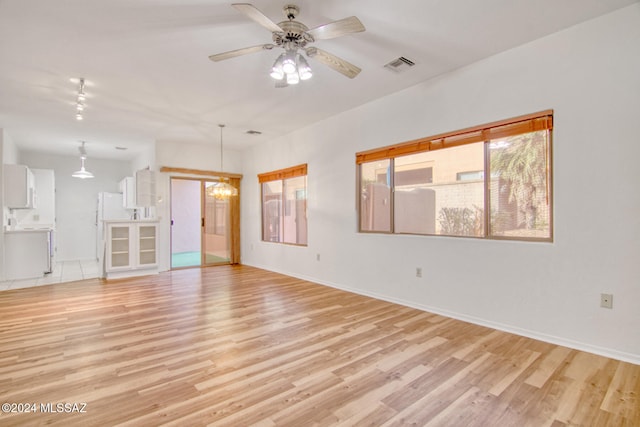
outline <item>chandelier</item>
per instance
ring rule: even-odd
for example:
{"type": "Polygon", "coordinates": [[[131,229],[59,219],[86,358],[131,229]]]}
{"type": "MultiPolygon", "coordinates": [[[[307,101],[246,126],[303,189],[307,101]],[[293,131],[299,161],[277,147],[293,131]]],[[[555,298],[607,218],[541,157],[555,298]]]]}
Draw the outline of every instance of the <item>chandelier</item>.
{"type": "MultiPolygon", "coordinates": [[[[233,186],[227,182],[226,183],[227,178],[221,176],[218,182],[207,188],[208,195],[213,197],[219,200],[223,200],[238,195],[238,190],[233,186]]],[[[219,124],[220,130],[220,172],[223,173],[223,128],[226,126],[223,124],[219,124]]]]}

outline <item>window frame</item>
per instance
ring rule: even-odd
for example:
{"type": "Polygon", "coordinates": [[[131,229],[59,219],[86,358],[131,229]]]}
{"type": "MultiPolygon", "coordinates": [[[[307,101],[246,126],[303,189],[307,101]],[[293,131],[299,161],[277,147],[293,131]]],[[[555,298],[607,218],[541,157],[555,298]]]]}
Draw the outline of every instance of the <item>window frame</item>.
{"type": "Polygon", "coordinates": [[[553,110],[549,109],[534,113],[450,132],[373,149],[356,153],[356,206],[358,219],[357,226],[358,232],[368,234],[403,234],[425,236],[455,237],[496,240],[543,242],[550,243],[554,241],[553,194],[553,110]],[[394,214],[396,189],[393,179],[395,173],[395,159],[408,155],[472,144],[479,142],[483,142],[484,158],[483,180],[484,198],[484,231],[482,236],[465,236],[442,234],[429,234],[401,232],[395,232],[394,214]],[[490,167],[490,156],[489,143],[494,140],[543,130],[547,131],[546,150],[546,191],[549,207],[549,237],[532,237],[492,235],[491,224],[490,202],[491,172],[487,173],[490,167]],[[380,160],[388,160],[390,164],[390,231],[363,230],[361,217],[362,207],[362,183],[361,165],[380,160]]]}
{"type": "MultiPolygon", "coordinates": [[[[286,191],[286,180],[301,177],[305,177],[305,201],[307,200],[308,189],[307,170],[307,163],[264,173],[257,175],[260,186],[261,223],[261,241],[271,243],[306,247],[308,244],[308,223],[306,224],[307,230],[307,239],[306,243],[295,243],[285,241],[284,233],[282,236],[282,241],[273,241],[264,239],[265,227],[264,184],[268,182],[280,181],[282,190],[279,217],[281,223],[286,215],[287,203],[285,191],[286,191]]],[[[307,217],[307,205],[305,202],[305,218],[307,217]]]]}

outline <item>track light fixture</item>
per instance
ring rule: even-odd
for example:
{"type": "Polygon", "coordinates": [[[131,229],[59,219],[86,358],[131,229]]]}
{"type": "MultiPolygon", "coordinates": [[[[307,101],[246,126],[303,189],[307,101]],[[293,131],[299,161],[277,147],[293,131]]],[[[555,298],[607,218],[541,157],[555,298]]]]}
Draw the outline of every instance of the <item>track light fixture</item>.
{"type": "Polygon", "coordinates": [[[78,87],[76,101],[76,119],[79,121],[83,120],[83,113],[85,106],[86,97],[85,88],[85,82],[84,78],[78,78],[78,87]]]}

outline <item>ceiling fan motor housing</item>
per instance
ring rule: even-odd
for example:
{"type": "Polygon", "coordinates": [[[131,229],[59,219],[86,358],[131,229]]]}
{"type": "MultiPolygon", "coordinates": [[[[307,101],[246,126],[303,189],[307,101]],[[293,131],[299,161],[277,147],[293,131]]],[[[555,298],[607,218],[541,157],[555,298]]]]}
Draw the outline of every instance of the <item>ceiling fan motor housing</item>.
{"type": "Polygon", "coordinates": [[[284,32],[277,32],[273,33],[273,40],[275,44],[279,46],[292,45],[295,47],[301,48],[314,41],[313,37],[307,33],[308,27],[297,21],[292,20],[288,21],[284,21],[277,24],[284,32]]]}

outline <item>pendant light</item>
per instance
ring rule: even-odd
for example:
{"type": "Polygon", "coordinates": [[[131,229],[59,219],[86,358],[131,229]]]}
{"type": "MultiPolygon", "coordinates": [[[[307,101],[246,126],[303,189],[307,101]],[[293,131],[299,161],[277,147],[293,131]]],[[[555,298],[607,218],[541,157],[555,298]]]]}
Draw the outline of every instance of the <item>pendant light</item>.
{"type": "MultiPolygon", "coordinates": [[[[238,195],[238,190],[233,186],[226,182],[225,181],[226,178],[220,176],[219,181],[208,188],[208,194],[220,200],[228,199],[230,197],[238,195]]],[[[226,126],[223,124],[219,124],[220,130],[220,172],[223,173],[223,128],[226,126]]]]}
{"type": "Polygon", "coordinates": [[[81,163],[81,169],[73,173],[72,177],[83,179],[94,178],[93,174],[85,169],[86,152],[85,147],[85,142],[81,140],[81,145],[79,148],[81,163]]]}

